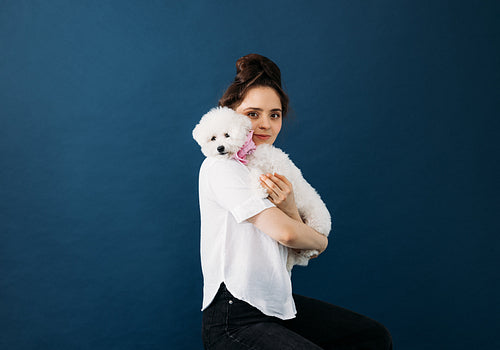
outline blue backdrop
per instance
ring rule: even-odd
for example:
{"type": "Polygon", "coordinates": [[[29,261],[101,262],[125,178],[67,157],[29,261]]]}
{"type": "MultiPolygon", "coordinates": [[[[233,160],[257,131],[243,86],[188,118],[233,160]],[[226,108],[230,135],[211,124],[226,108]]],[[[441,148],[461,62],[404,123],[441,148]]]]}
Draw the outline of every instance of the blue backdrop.
{"type": "Polygon", "coordinates": [[[322,196],[334,216],[334,229],[328,250],[306,268],[294,268],[294,291],[347,307],[381,321],[390,329],[397,349],[474,349],[498,347],[498,281],[499,225],[498,220],[500,51],[499,1],[215,1],[0,1],[0,349],[201,349],[200,331],[202,278],[199,257],[199,215],[197,197],[197,173],[203,157],[190,132],[201,116],[213,106],[234,76],[236,58],[253,51],[268,56],[280,66],[294,112],[277,142],[291,157],[322,196]]]}

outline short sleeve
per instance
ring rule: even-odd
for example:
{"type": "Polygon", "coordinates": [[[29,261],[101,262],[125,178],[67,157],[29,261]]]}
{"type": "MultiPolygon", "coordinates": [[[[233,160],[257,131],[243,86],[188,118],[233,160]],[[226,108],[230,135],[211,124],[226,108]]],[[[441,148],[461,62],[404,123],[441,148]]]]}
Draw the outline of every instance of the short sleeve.
{"type": "Polygon", "coordinates": [[[215,161],[208,166],[206,175],[209,188],[210,188],[216,202],[222,207],[230,212],[234,217],[236,222],[240,223],[268,208],[274,207],[274,204],[266,198],[260,198],[254,190],[250,186],[250,173],[246,166],[234,160],[221,159],[215,161]]]}

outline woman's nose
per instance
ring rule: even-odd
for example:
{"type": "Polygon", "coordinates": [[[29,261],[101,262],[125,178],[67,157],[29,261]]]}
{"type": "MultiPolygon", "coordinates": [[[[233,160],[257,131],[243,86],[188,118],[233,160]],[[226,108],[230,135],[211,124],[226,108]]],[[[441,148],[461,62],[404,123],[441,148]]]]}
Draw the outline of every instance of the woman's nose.
{"type": "Polygon", "coordinates": [[[268,118],[264,116],[265,117],[260,118],[259,128],[263,129],[267,129],[271,126],[270,125],[268,118]]]}

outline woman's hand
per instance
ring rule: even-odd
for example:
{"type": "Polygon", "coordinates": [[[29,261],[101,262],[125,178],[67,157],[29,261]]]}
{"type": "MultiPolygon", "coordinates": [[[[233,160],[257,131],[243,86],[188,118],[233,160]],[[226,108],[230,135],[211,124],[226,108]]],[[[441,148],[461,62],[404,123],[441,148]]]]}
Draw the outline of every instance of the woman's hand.
{"type": "Polygon", "coordinates": [[[267,191],[269,200],[290,217],[299,221],[302,222],[302,220],[297,209],[294,197],[293,186],[285,176],[275,173],[271,174],[260,175],[260,183],[267,191]]]}
{"type": "MultiPolygon", "coordinates": [[[[303,224],[304,223],[298,211],[295,201],[293,189],[292,185],[286,177],[277,173],[271,174],[260,175],[260,183],[267,191],[269,200],[279,209],[289,217],[303,224]]],[[[312,249],[319,250],[317,254],[311,257],[311,259],[319,256],[326,248],[328,244],[328,238],[309,228],[308,228],[312,233],[309,238],[314,237],[316,247],[312,249]]],[[[302,248],[300,249],[292,248],[299,253],[303,249],[310,249],[312,248],[302,248]]]]}

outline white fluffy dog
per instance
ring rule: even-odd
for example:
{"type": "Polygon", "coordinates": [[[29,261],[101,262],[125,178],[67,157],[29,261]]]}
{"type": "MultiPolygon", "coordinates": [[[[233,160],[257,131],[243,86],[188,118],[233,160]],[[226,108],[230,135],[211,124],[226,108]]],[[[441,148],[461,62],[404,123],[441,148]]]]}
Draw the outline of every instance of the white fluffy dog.
{"type": "MultiPolygon", "coordinates": [[[[252,188],[263,198],[269,196],[259,182],[259,175],[269,173],[277,173],[285,176],[292,184],[296,203],[300,216],[307,225],[327,237],[331,229],[331,219],[330,214],[317,192],[303,177],[301,172],[283,151],[271,145],[261,144],[251,153],[246,156],[239,157],[239,152],[247,146],[252,135],[250,119],[226,107],[218,107],[211,110],[202,117],[199,123],[193,130],[193,137],[200,146],[203,154],[207,157],[222,157],[233,158],[247,165],[251,173],[250,179],[252,188]]],[[[310,258],[318,252],[314,250],[299,250],[289,249],[287,268],[290,272],[294,265],[307,265],[310,258]]]]}

